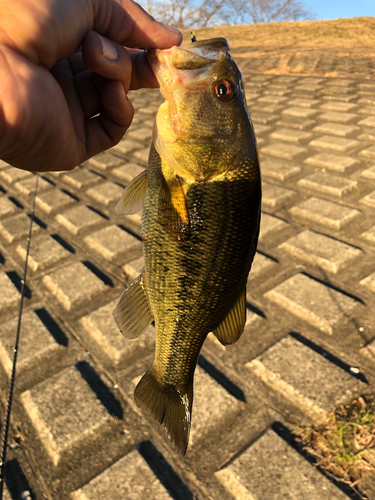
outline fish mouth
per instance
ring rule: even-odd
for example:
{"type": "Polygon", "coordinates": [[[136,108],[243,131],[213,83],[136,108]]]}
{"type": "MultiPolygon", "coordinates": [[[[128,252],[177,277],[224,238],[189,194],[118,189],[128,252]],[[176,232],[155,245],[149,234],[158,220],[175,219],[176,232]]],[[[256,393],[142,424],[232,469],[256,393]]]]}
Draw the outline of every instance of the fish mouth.
{"type": "Polygon", "coordinates": [[[226,39],[222,37],[212,38],[212,39],[197,41],[181,46],[175,46],[170,49],[150,49],[148,52],[149,59],[152,67],[156,68],[157,63],[163,62],[168,58],[171,62],[173,67],[178,70],[190,70],[199,69],[227,57],[229,49],[229,45],[226,39]]]}

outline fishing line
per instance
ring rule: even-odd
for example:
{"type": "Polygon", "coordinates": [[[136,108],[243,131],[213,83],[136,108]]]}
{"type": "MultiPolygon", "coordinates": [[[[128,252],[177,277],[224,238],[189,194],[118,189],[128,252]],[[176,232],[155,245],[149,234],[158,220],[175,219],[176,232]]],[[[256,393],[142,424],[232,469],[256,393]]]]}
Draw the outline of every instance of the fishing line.
{"type": "Polygon", "coordinates": [[[22,314],[26,283],[27,272],[33,222],[34,221],[35,205],[38,187],[39,177],[39,172],[37,174],[35,189],[34,193],[32,210],[30,216],[30,223],[27,241],[27,246],[23,278],[21,281],[21,296],[16,337],[14,351],[12,369],[9,386],[9,390],[7,402],[6,416],[5,418],[3,438],[0,465],[0,500],[3,500],[3,491],[5,479],[5,468],[7,444],[10,422],[10,418],[11,408],[14,390],[14,386],[16,371],[16,367],[20,334],[22,314]]]}

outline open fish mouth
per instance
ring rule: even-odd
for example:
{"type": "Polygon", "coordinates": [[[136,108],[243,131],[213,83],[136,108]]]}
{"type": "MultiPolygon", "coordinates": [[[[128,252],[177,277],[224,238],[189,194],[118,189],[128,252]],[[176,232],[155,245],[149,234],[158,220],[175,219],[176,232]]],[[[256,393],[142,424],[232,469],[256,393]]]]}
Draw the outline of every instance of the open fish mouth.
{"type": "Polygon", "coordinates": [[[149,58],[151,65],[158,77],[158,62],[164,64],[168,61],[176,70],[192,70],[199,69],[228,57],[229,45],[226,39],[222,37],[206,40],[197,41],[179,47],[175,46],[170,49],[158,50],[160,49],[152,49],[148,51],[149,58]]]}

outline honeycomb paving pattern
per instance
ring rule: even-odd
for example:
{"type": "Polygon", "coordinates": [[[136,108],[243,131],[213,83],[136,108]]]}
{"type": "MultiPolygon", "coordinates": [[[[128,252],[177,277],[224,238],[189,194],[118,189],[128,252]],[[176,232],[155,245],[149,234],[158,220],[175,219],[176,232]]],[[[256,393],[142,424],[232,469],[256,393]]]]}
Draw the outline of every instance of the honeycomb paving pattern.
{"type": "MultiPolygon", "coordinates": [[[[351,496],[346,488],[337,486],[308,462],[293,441],[294,424],[317,423],[337,405],[375,389],[375,87],[354,61],[341,62],[327,56],[312,64],[307,54],[304,63],[311,76],[266,74],[278,58],[254,58],[237,48],[234,52],[243,72],[248,105],[257,137],[263,184],[263,204],[259,245],[247,287],[248,315],[244,333],[237,344],[224,348],[212,334],[207,337],[196,372],[194,405],[190,446],[185,457],[178,456],[162,429],[142,414],[133,401],[134,384],[151,365],[154,352],[154,326],[133,342],[122,337],[111,316],[120,293],[142,270],[141,214],[118,218],[115,206],[125,186],[147,166],[153,121],[162,99],[158,91],[146,89],[131,93],[136,115],[130,130],[116,147],[91,159],[70,172],[41,173],[31,243],[9,456],[9,490],[13,494],[14,478],[37,499],[200,499],[205,500],[343,499],[351,496]],[[314,75],[335,70],[339,76],[333,78],[314,75]]],[[[21,284],[36,175],[0,162],[0,377],[2,422],[16,329],[21,284]]],[[[290,67],[300,64],[303,57],[290,57],[290,67]]]]}

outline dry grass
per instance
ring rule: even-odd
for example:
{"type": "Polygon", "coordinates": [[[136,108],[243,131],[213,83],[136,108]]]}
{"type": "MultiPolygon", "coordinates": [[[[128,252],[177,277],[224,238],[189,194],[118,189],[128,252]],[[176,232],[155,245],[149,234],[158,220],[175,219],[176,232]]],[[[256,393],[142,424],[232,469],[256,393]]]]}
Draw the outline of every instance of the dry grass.
{"type": "MultiPolygon", "coordinates": [[[[291,49],[306,48],[318,48],[327,47],[341,49],[348,49],[361,47],[374,50],[375,42],[375,17],[359,17],[357,18],[317,21],[278,22],[274,23],[228,26],[223,26],[212,28],[199,28],[195,30],[198,39],[222,36],[226,37],[230,43],[232,49],[239,47],[259,47],[291,49]]],[[[184,30],[184,41],[190,41],[189,30],[184,30]]]]}
{"type": "Polygon", "coordinates": [[[325,424],[317,427],[308,427],[299,429],[300,440],[303,447],[314,460],[317,466],[336,479],[350,486],[361,498],[365,499],[366,482],[369,476],[375,474],[375,394],[360,397],[347,405],[340,406],[330,415],[325,424]]]}

